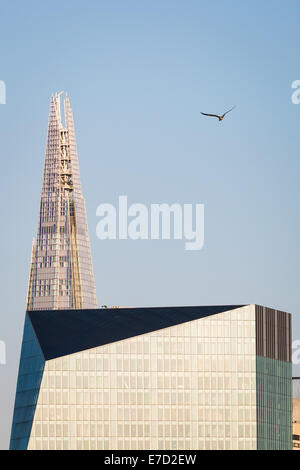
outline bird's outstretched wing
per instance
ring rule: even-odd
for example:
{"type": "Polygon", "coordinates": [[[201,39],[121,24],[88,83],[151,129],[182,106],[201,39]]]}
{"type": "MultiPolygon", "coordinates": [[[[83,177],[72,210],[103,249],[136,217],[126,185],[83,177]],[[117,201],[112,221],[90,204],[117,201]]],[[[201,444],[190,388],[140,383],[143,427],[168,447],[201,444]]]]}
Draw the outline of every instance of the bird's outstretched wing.
{"type": "Polygon", "coordinates": [[[233,106],[232,108],[227,111],[223,114],[223,117],[234,109],[236,106],[233,106]]]}
{"type": "Polygon", "coordinates": [[[202,115],[214,117],[219,118],[221,117],[215,114],[210,114],[201,112],[202,115]]]}

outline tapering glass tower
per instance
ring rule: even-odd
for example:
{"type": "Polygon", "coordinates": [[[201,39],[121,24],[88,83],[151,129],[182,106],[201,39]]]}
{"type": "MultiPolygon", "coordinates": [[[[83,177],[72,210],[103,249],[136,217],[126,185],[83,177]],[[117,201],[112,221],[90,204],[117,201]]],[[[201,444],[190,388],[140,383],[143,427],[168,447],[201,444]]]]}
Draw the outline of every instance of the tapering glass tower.
{"type": "Polygon", "coordinates": [[[27,301],[27,310],[47,310],[97,308],[97,302],[86,214],[85,203],[82,193],[79,173],[79,169],[73,117],[69,99],[66,93],[64,101],[64,124],[62,119],[61,106],[61,92],[51,97],[44,169],[37,236],[33,242],[27,301]]]}

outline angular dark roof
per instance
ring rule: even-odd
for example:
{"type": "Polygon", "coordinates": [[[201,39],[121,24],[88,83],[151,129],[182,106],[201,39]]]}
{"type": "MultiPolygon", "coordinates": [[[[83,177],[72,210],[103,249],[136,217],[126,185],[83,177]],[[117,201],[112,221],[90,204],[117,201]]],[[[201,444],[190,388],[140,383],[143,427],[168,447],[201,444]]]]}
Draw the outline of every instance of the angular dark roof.
{"type": "Polygon", "coordinates": [[[172,307],[99,309],[77,310],[55,310],[27,311],[45,359],[48,360],[107,344],[172,326],[223,312],[239,308],[245,305],[226,305],[228,306],[172,307]]]}

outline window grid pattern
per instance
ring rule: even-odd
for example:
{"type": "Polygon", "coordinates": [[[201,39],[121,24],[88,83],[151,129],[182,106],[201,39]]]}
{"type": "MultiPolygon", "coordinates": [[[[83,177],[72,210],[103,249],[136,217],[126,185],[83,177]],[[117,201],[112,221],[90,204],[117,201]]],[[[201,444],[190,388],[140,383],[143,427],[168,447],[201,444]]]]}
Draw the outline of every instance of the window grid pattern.
{"type": "Polygon", "coordinates": [[[254,305],[193,321],[49,361],[46,364],[28,449],[212,449],[255,449],[257,440],[256,425],[256,405],[255,316],[254,305]]]}

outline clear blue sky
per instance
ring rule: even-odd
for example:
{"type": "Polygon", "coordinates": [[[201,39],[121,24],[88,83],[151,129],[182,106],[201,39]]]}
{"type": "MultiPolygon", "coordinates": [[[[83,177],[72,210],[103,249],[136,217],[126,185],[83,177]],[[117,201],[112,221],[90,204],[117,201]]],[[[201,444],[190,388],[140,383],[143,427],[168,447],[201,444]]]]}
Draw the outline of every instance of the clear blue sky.
{"type": "Polygon", "coordinates": [[[74,112],[82,183],[86,201],[99,305],[193,305],[239,303],[256,303],[293,312],[294,339],[300,339],[299,257],[299,155],[300,106],[291,103],[291,82],[300,78],[299,39],[300,1],[168,1],[98,1],[19,1],[1,2],[0,17],[1,62],[0,77],[7,84],[7,105],[0,105],[1,199],[1,316],[0,339],[7,343],[7,366],[0,366],[1,395],[0,408],[0,447],[7,447],[21,340],[32,238],[36,233],[50,93],[62,90],[68,90],[74,112]],[[182,241],[99,241],[96,237],[96,207],[103,202],[117,203],[118,195],[128,195],[129,203],[204,203],[206,209],[205,248],[198,252],[184,251],[182,241]],[[221,112],[234,105],[238,106],[222,123],[200,116],[199,111],[221,112]]]}

